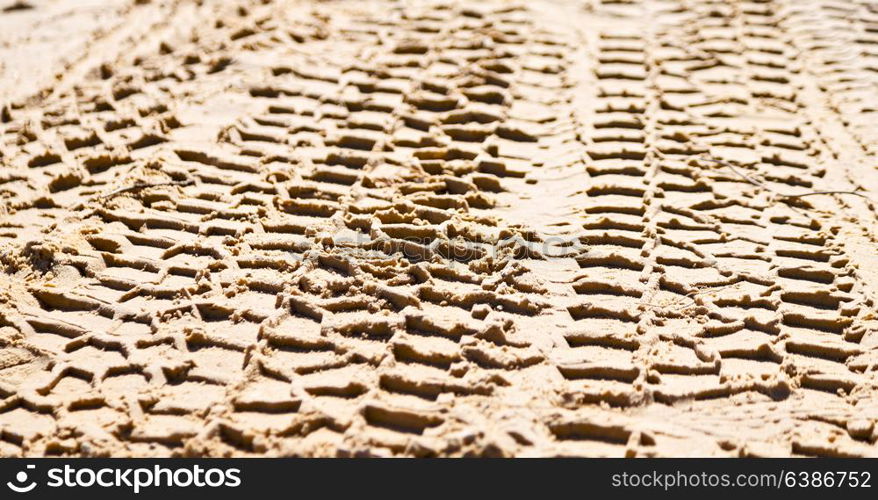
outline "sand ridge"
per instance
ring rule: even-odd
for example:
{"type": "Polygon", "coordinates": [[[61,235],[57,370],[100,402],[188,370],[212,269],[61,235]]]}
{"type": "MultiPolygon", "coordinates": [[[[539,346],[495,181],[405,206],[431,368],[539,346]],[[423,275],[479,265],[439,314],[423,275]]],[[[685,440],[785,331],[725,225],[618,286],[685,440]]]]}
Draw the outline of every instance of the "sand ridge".
{"type": "Polygon", "coordinates": [[[97,37],[38,95],[7,99],[0,125],[0,297],[0,455],[149,456],[875,456],[878,436],[876,285],[878,257],[875,113],[878,15],[867,2],[718,1],[456,2],[169,1],[133,2],[114,14],[119,27],[97,37]],[[855,191],[859,193],[790,197],[815,191],[855,191]],[[155,21],[134,27],[139,10],[155,21]]]}

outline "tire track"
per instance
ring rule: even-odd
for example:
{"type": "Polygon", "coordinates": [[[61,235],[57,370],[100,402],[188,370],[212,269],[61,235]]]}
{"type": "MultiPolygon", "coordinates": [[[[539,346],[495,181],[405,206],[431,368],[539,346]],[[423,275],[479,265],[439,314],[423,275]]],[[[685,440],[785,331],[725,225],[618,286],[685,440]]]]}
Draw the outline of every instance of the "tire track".
{"type": "MultiPolygon", "coordinates": [[[[842,110],[810,61],[824,55],[802,29],[816,13],[784,2],[677,1],[493,4],[477,8],[447,1],[316,4],[297,2],[213,2],[175,7],[174,22],[151,30],[116,58],[97,45],[53,92],[14,112],[2,126],[4,275],[0,321],[0,455],[220,456],[235,455],[379,456],[656,456],[873,455],[876,436],[874,291],[868,264],[875,254],[874,209],[864,200],[833,196],[783,198],[772,193],[854,188],[860,166],[871,160],[867,137],[842,110]],[[757,181],[756,186],[710,158],[727,162],[757,181]]],[[[865,31],[869,18],[863,6],[852,19],[865,31]]]]}

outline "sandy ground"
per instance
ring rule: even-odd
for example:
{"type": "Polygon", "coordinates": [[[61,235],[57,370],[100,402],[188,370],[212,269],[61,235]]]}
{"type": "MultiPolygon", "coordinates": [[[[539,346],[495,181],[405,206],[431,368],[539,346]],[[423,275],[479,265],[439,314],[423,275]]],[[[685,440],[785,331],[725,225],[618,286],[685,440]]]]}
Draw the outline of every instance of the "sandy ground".
{"type": "Polygon", "coordinates": [[[0,7],[0,441],[0,456],[156,456],[866,456],[878,454],[878,211],[878,3],[862,1],[595,0],[575,2],[209,1],[5,1],[0,7]]]}

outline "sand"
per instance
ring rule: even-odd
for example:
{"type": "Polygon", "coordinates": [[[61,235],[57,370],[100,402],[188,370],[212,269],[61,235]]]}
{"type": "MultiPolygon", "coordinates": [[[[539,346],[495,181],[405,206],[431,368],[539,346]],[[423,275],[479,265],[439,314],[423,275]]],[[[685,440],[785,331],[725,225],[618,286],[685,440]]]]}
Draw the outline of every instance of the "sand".
{"type": "Polygon", "coordinates": [[[33,1],[4,1],[0,13],[0,456],[875,456],[878,452],[878,211],[878,9],[867,1],[775,0],[744,2],[695,0],[478,2],[311,1],[33,1]]]}

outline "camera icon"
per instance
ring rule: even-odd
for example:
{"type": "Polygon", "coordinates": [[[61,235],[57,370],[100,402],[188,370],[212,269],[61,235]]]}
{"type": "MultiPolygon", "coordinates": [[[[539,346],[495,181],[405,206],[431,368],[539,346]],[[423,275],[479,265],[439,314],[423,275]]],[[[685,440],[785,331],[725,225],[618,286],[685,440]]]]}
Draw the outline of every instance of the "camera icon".
{"type": "MultiPolygon", "coordinates": [[[[15,482],[6,482],[8,488],[17,493],[26,493],[32,491],[37,486],[36,482],[32,481],[28,484],[25,484],[29,479],[27,471],[19,471],[15,477],[15,482]]],[[[30,470],[35,469],[35,465],[26,465],[26,469],[30,470]]]]}

